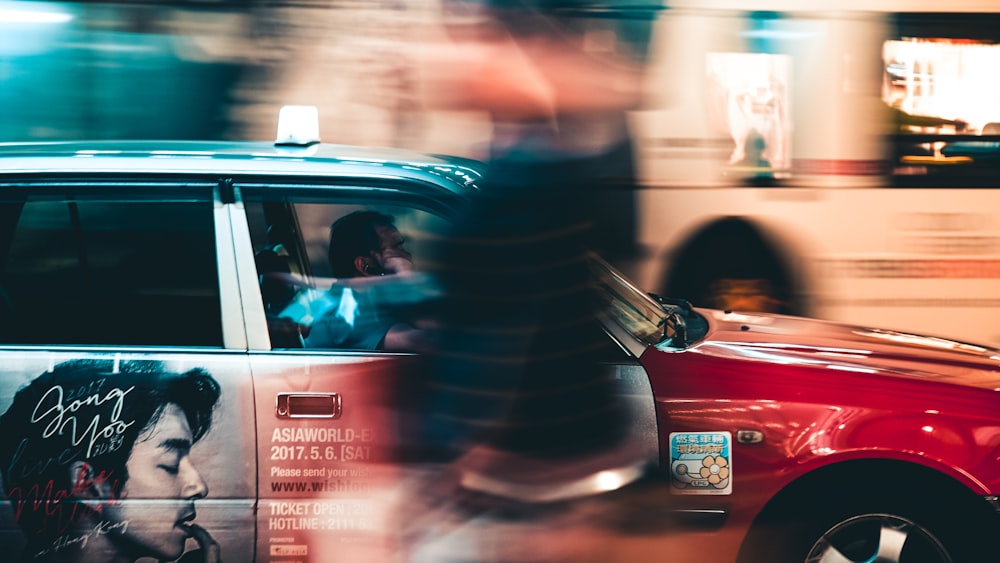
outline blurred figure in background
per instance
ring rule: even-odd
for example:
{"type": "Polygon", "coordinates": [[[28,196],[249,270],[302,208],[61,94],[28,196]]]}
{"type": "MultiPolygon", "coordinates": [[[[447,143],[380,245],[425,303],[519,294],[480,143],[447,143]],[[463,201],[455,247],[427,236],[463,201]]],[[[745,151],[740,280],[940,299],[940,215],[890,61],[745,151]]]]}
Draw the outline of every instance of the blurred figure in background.
{"type": "MultiPolygon", "coordinates": [[[[587,498],[637,482],[651,460],[626,438],[626,411],[617,397],[614,375],[597,364],[598,352],[607,341],[597,322],[597,300],[587,261],[601,180],[621,173],[622,155],[630,152],[624,112],[638,102],[640,65],[615,50],[615,37],[591,35],[575,2],[487,1],[449,2],[450,34],[464,70],[460,75],[431,76],[447,95],[438,102],[489,113],[494,126],[488,168],[477,197],[468,205],[450,236],[444,237],[433,259],[445,295],[438,345],[430,374],[428,440],[448,468],[425,497],[415,531],[414,559],[420,561],[602,560],[599,526],[586,522],[587,498]]],[[[451,72],[455,66],[435,59],[431,68],[451,72]]]]}

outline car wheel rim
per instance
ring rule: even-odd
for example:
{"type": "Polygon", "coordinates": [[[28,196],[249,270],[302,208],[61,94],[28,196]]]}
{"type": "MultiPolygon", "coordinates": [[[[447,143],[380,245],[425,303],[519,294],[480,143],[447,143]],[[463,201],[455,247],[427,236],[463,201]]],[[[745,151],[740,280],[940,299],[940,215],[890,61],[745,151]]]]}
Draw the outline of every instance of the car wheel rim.
{"type": "Polygon", "coordinates": [[[927,529],[907,519],[887,514],[869,514],[851,518],[840,523],[827,531],[813,546],[806,559],[806,563],[953,563],[939,539],[927,529]]]}

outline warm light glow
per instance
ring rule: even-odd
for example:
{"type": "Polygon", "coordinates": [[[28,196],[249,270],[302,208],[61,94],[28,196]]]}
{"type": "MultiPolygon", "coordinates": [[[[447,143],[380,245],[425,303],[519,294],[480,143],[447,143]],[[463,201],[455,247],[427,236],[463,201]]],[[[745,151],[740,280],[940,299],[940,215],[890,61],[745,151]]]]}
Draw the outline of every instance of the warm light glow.
{"type": "Polygon", "coordinates": [[[596,475],[596,485],[600,490],[609,491],[618,489],[626,483],[620,474],[610,471],[602,471],[596,475]]]}
{"type": "Polygon", "coordinates": [[[1000,75],[992,71],[1000,65],[1000,46],[987,44],[952,43],[940,40],[887,41],[884,47],[884,60],[891,85],[884,95],[885,102],[910,114],[966,121],[974,133],[980,131],[985,124],[1000,121],[1000,75]]]}
{"type": "Polygon", "coordinates": [[[973,352],[986,352],[987,349],[979,346],[936,337],[922,336],[887,330],[876,329],[872,329],[867,331],[854,331],[855,334],[866,337],[883,339],[904,344],[912,344],[924,346],[973,352]]]}

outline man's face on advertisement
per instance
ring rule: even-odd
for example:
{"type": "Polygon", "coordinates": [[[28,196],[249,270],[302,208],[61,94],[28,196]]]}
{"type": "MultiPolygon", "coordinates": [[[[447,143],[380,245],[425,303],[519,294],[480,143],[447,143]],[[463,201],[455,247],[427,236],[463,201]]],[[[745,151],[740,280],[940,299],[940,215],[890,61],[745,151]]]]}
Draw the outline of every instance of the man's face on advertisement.
{"type": "Polygon", "coordinates": [[[121,492],[120,502],[113,502],[106,512],[108,527],[119,526],[118,533],[109,534],[124,551],[137,556],[151,556],[161,560],[174,560],[183,553],[186,540],[191,534],[185,524],[195,519],[194,501],[207,495],[207,486],[193,464],[189,454],[193,441],[191,430],[182,410],[175,404],[167,404],[155,424],[137,438],[126,466],[128,478],[121,492]],[[165,499],[164,501],[146,502],[151,499],[165,499]]]}

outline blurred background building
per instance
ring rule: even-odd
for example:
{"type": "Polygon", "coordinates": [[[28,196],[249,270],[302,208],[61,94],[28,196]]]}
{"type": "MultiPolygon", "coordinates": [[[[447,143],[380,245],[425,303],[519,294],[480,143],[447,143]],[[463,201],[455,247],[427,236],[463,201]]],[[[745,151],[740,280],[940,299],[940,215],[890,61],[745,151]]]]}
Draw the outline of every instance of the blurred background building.
{"type": "MultiPolygon", "coordinates": [[[[576,7],[589,53],[627,53],[646,66],[642,100],[628,115],[634,176],[617,181],[602,235],[616,248],[614,262],[647,289],[713,306],[781,311],[1000,344],[1000,190],[996,190],[1000,151],[1000,7],[988,0],[943,3],[926,0],[663,0],[559,3],[576,7]]],[[[491,136],[489,115],[435,103],[434,75],[470,73],[458,55],[449,65],[428,66],[432,54],[455,49],[443,23],[477,19],[477,0],[209,0],[144,2],[0,1],[0,141],[41,141],[75,139],[273,139],[278,108],[285,104],[317,105],[324,142],[400,147],[483,158],[491,136]]]]}

